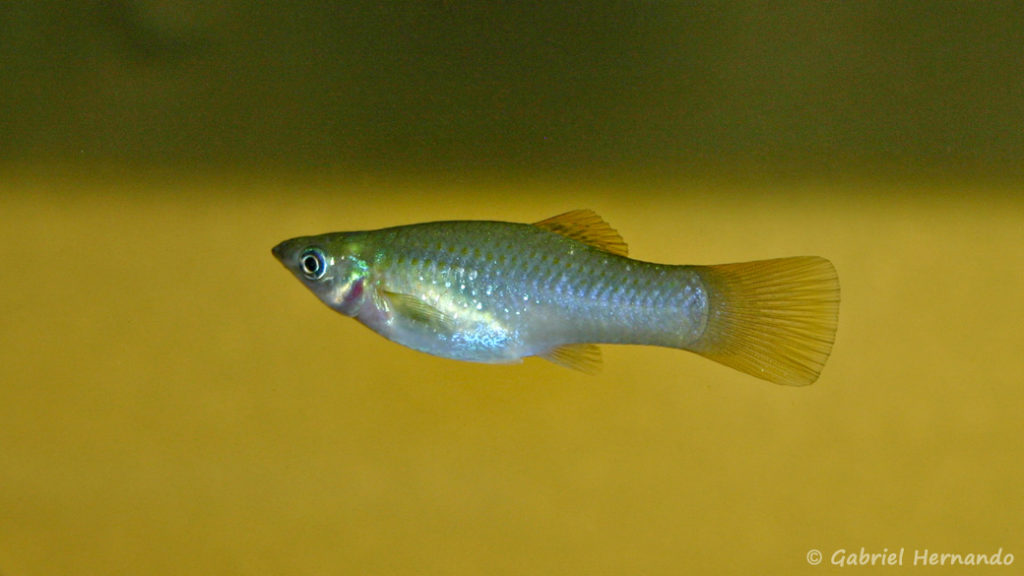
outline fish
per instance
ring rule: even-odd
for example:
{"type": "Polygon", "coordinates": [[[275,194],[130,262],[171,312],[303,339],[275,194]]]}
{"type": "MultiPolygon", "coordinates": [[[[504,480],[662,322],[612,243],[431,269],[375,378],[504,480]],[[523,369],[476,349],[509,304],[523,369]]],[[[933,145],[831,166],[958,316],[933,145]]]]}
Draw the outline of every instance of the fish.
{"type": "Polygon", "coordinates": [[[481,363],[516,363],[533,356],[591,374],[601,367],[600,343],[659,346],[689,351],[763,380],[798,387],[815,382],[832,350],[838,323],[839,285],[837,272],[829,260],[816,256],[799,256],[717,265],[668,265],[629,259],[627,245],[618,232],[592,210],[578,209],[533,223],[464,220],[421,223],[373,230],[332,233],[288,239],[272,248],[272,254],[329,308],[353,318],[388,340],[434,356],[481,363]]]}

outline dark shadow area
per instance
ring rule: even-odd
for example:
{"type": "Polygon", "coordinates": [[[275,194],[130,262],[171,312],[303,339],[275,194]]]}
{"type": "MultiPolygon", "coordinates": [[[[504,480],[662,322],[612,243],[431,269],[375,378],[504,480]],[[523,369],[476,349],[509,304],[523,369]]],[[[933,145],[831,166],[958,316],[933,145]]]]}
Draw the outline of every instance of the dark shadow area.
{"type": "Polygon", "coordinates": [[[596,174],[622,177],[674,174],[760,178],[819,177],[1017,179],[1024,165],[1024,93],[1019,57],[1024,51],[1024,14],[1010,5],[824,4],[803,1],[783,8],[616,2],[527,3],[421,2],[164,2],[96,1],[12,3],[0,7],[0,142],[0,162],[121,163],[177,169],[324,170],[372,174],[415,173],[596,174]]]}

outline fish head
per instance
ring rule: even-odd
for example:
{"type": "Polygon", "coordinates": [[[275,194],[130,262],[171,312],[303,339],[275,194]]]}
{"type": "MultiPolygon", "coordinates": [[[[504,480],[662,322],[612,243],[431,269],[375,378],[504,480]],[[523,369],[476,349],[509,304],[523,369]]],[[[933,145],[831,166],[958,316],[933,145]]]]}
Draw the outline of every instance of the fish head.
{"type": "Polygon", "coordinates": [[[272,249],[273,255],[322,301],[334,310],[349,316],[357,316],[366,298],[364,288],[368,272],[368,264],[360,255],[359,243],[343,234],[329,234],[320,236],[299,237],[282,242],[272,249]]]}

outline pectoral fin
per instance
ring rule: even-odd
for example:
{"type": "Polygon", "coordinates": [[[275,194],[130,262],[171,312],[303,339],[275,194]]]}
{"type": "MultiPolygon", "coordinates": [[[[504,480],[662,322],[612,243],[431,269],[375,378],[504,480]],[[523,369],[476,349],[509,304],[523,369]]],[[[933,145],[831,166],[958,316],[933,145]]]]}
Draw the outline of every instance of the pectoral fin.
{"type": "Polygon", "coordinates": [[[444,332],[454,332],[456,325],[455,319],[442,311],[413,296],[396,292],[382,291],[383,296],[394,315],[413,322],[424,324],[437,331],[444,332]]]}

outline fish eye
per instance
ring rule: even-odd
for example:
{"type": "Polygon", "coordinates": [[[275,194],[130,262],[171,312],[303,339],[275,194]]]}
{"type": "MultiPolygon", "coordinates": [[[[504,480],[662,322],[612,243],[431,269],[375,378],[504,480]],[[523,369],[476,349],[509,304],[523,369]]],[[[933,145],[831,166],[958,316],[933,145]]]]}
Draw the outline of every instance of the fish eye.
{"type": "Polygon", "coordinates": [[[315,280],[320,278],[325,274],[327,266],[323,252],[319,249],[311,248],[302,253],[299,261],[302,273],[310,280],[315,280]]]}

